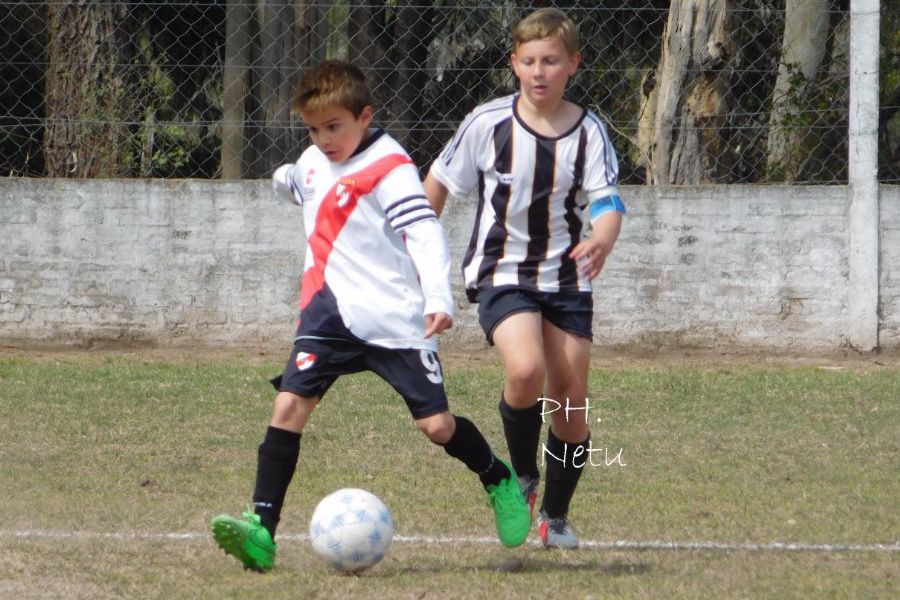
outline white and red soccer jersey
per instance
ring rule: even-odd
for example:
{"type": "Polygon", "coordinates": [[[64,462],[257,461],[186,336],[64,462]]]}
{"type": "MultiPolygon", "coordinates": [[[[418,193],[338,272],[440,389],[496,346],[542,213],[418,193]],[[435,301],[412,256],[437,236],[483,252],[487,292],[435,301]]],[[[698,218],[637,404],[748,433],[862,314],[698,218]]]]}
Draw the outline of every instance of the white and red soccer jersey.
{"type": "MultiPolygon", "coordinates": [[[[474,231],[462,266],[468,297],[473,301],[478,290],[507,285],[548,292],[590,292],[590,281],[579,273],[569,254],[585,235],[586,206],[610,198],[609,207],[621,207],[617,193],[618,163],[604,125],[595,114],[587,109],[568,132],[554,139],[540,135],[523,122],[516,110],[516,94],[480,105],[468,115],[431,167],[430,173],[455,196],[466,196],[477,190],[479,195],[474,231]]],[[[598,203],[599,210],[604,210],[605,203],[598,203]]]]}
{"type": "Polygon", "coordinates": [[[278,167],[273,176],[273,188],[302,207],[307,240],[305,268],[301,286],[301,311],[298,338],[347,339],[390,348],[435,349],[433,338],[424,339],[424,315],[439,312],[454,314],[449,279],[449,254],[443,231],[427,199],[417,170],[402,147],[382,130],[373,130],[360,148],[345,162],[333,163],[314,146],[307,148],[295,164],[278,167]]]}

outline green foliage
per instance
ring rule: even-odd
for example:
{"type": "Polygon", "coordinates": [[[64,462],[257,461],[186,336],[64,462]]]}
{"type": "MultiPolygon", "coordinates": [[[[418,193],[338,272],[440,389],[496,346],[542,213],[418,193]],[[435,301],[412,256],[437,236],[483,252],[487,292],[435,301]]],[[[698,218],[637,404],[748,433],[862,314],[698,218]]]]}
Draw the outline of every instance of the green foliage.
{"type": "Polygon", "coordinates": [[[133,101],[129,164],[133,175],[145,177],[177,177],[214,176],[218,170],[219,120],[221,116],[221,71],[215,68],[217,57],[216,40],[224,40],[222,29],[224,11],[221,7],[199,6],[138,6],[132,8],[132,17],[141,24],[134,32],[134,48],[130,68],[133,101]]]}
{"type": "MultiPolygon", "coordinates": [[[[517,85],[508,67],[509,29],[517,19],[539,6],[554,5],[568,12],[581,30],[583,66],[572,82],[570,99],[599,110],[609,120],[624,183],[642,183],[642,170],[635,163],[634,143],[640,106],[642,74],[659,66],[662,36],[670,3],[663,0],[642,0],[637,2],[537,1],[486,3],[480,0],[461,0],[411,8],[429,20],[431,34],[426,71],[413,102],[418,114],[397,126],[417,128],[416,147],[409,148],[424,167],[433,159],[464,115],[480,102],[512,91],[517,85]]],[[[83,115],[85,121],[101,121],[110,129],[126,124],[128,140],[110,133],[110,145],[118,148],[128,175],[160,177],[214,177],[219,173],[222,67],[227,3],[222,0],[167,3],[128,3],[127,17],[122,20],[120,59],[113,75],[126,86],[126,99],[112,108],[83,115]]],[[[770,114],[783,35],[785,2],[778,0],[739,0],[730,4],[738,21],[735,42],[740,54],[729,91],[729,113],[721,133],[728,149],[732,183],[765,181],[770,114]]],[[[40,141],[48,124],[41,122],[48,29],[45,3],[14,3],[7,24],[8,39],[0,40],[0,61],[4,66],[4,87],[0,92],[0,107],[6,116],[0,126],[0,167],[3,173],[39,175],[44,168],[40,141]]],[[[832,20],[826,61],[813,89],[797,88],[800,110],[791,117],[790,126],[804,129],[805,139],[801,151],[810,156],[804,181],[830,183],[846,180],[847,58],[838,56],[846,34],[847,3],[835,0],[828,5],[832,20]]],[[[900,181],[900,11],[895,1],[881,4],[881,34],[879,162],[882,181],[900,181]]],[[[398,81],[417,80],[413,73],[396,74],[397,17],[404,3],[387,0],[367,4],[373,12],[375,47],[371,48],[372,69],[369,75],[385,110],[399,88],[398,81]]],[[[353,46],[348,39],[347,20],[353,4],[344,1],[320,4],[322,27],[316,33],[325,43],[327,57],[347,56],[353,46]]],[[[300,45],[303,32],[298,11],[293,61],[303,64],[300,45]]],[[[261,3],[250,3],[254,21],[248,30],[258,31],[261,3]]],[[[260,99],[247,92],[248,114],[253,114],[260,99]]],[[[259,73],[246,72],[251,89],[259,73]]]]}
{"type": "Polygon", "coordinates": [[[882,3],[880,50],[880,91],[879,156],[879,177],[880,181],[900,182],[900,7],[897,2],[882,3]]]}

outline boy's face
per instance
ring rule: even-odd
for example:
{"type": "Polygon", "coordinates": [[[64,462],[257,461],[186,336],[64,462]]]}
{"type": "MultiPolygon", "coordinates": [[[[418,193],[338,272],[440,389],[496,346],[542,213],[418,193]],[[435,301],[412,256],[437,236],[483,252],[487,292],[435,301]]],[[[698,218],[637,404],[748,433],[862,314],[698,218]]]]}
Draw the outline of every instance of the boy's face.
{"type": "Polygon", "coordinates": [[[366,106],[357,118],[351,111],[341,106],[330,105],[320,109],[300,112],[300,117],[308,128],[313,144],[332,162],[342,162],[348,159],[366,137],[373,114],[371,106],[366,106]]]}
{"type": "Polygon", "coordinates": [[[576,72],[580,59],[580,53],[570,55],[561,41],[556,36],[519,44],[511,56],[512,67],[520,82],[521,93],[537,107],[547,106],[551,107],[562,99],[569,77],[576,72]]]}

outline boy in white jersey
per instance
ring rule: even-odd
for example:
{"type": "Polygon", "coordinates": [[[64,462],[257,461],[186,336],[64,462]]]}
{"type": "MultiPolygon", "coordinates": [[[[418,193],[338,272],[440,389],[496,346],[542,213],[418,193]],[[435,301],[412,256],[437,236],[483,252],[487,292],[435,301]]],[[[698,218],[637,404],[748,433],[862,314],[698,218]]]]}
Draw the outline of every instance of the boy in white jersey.
{"type": "MultiPolygon", "coordinates": [[[[539,532],[545,547],[577,548],[578,542],[568,518],[568,510],[586,458],[590,433],[585,414],[588,373],[592,335],[592,301],[590,281],[599,274],[618,237],[624,208],[616,190],[618,164],[603,123],[589,110],[563,99],[568,80],[576,71],[580,60],[578,34],[574,24],[558,9],[538,9],[513,28],[512,67],[520,82],[520,93],[483,104],[468,115],[431,167],[424,186],[432,205],[440,215],[448,195],[465,196],[477,190],[479,194],[475,226],[463,266],[467,295],[478,304],[479,319],[488,341],[498,350],[505,367],[505,382],[499,407],[513,467],[530,507],[534,512],[539,480],[537,458],[542,420],[541,397],[552,398],[573,410],[552,411],[546,446],[546,481],[539,517],[539,532]],[[588,238],[583,229],[585,217],[590,219],[592,234],[588,238]]],[[[548,403],[547,412],[557,407],[548,403]]]]}
{"type": "Polygon", "coordinates": [[[327,61],[303,75],[291,105],[307,126],[313,143],[294,164],[280,166],[272,176],[275,190],[302,208],[307,240],[305,267],[301,285],[301,311],[294,346],[283,374],[271,380],[277,391],[271,422],[259,449],[252,513],[244,513],[243,519],[221,514],[210,523],[218,545],[249,569],[265,572],[273,567],[276,547],[274,537],[286,492],[297,466],[301,433],[315,407],[338,376],[370,369],[401,393],[419,429],[480,477],[495,513],[499,538],[505,546],[520,546],[530,530],[530,515],[510,466],[495,457],[486,440],[470,420],[450,414],[433,336],[452,326],[452,299],[448,280],[449,256],[442,228],[426,198],[417,171],[405,151],[381,129],[369,129],[373,113],[365,77],[355,66],[339,61],[327,61]]]}

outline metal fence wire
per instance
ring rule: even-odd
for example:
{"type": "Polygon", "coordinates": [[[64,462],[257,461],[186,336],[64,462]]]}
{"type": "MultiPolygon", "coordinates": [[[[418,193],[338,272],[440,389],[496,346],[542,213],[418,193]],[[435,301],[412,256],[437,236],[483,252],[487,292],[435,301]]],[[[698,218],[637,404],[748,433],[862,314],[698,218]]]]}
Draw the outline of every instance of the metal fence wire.
{"type": "MultiPolygon", "coordinates": [[[[567,12],[580,30],[582,62],[567,95],[606,118],[619,158],[622,183],[843,183],[847,181],[849,12],[846,0],[641,0],[629,2],[437,2],[386,0],[367,3],[259,0],[135,2],[65,0],[0,2],[0,165],[3,176],[265,178],[277,164],[294,160],[308,141],[300,120],[288,113],[292,89],[301,70],[327,58],[349,59],[363,69],[373,90],[377,122],[398,138],[424,172],[467,112],[485,100],[515,91],[516,81],[509,66],[510,30],[516,21],[538,6],[555,6],[567,12]]],[[[882,10],[880,180],[900,182],[900,66],[897,10],[882,10]]]]}

